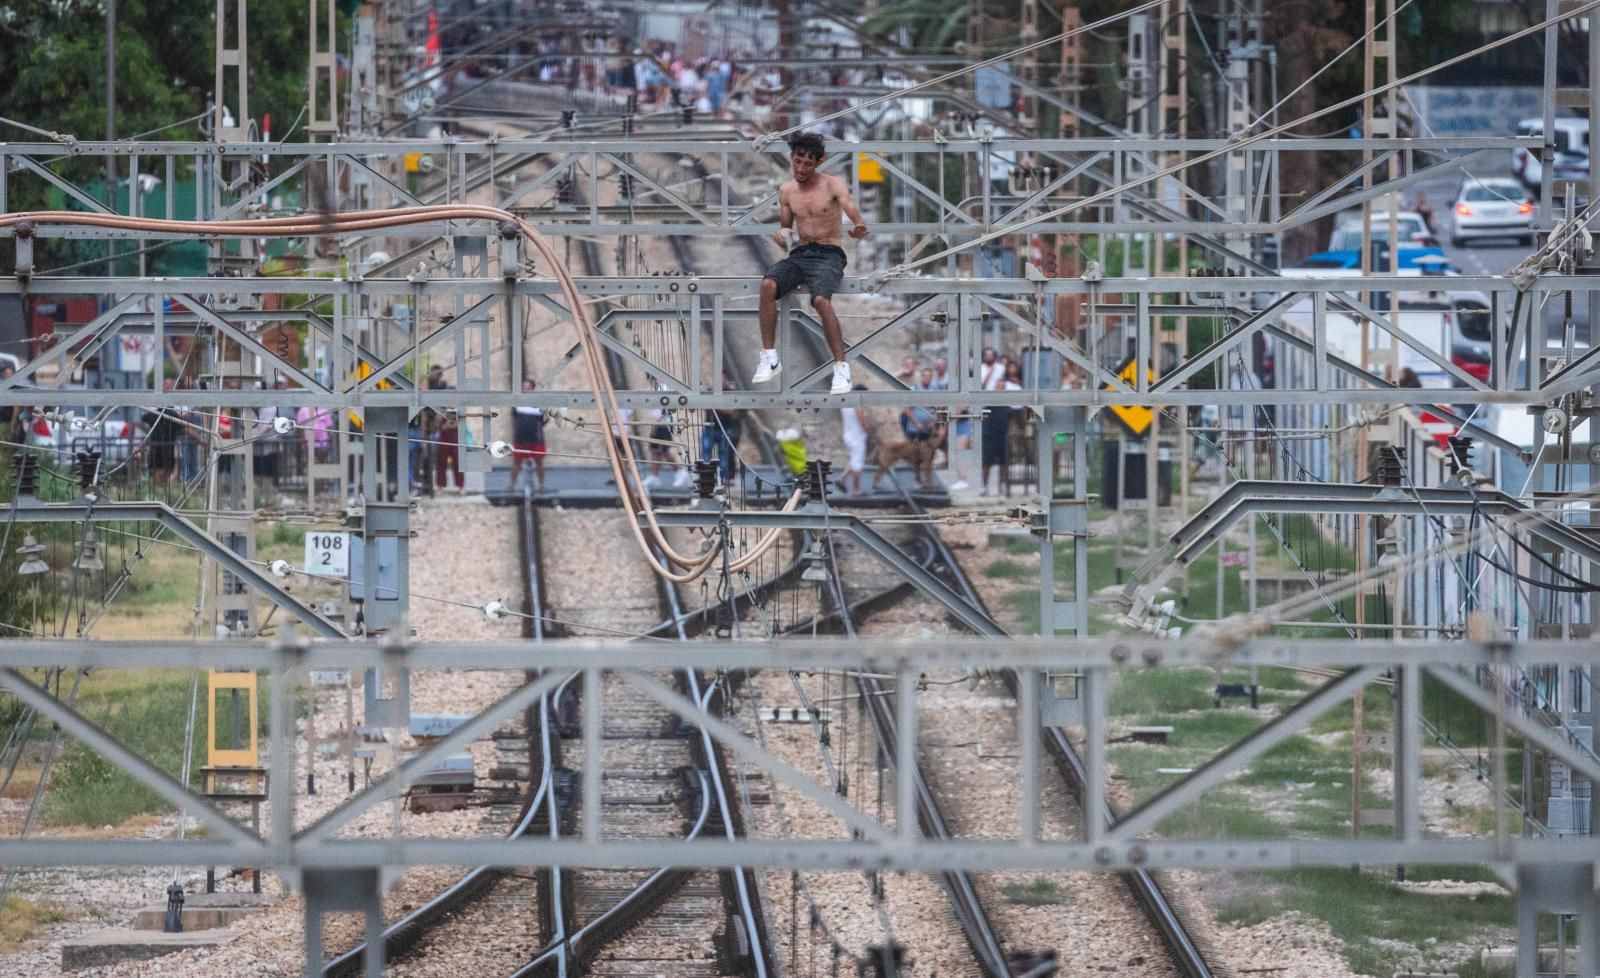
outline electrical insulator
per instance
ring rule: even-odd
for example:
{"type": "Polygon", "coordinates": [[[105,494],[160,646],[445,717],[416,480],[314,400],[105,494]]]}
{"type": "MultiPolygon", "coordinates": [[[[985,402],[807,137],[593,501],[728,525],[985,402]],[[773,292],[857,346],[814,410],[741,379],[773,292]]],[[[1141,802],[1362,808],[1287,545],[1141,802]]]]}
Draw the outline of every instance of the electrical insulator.
{"type": "Polygon", "coordinates": [[[76,453],[76,466],[79,478],[80,488],[86,492],[98,484],[101,456],[100,452],[76,453]]]}
{"type": "Polygon", "coordinates": [[[1398,486],[1402,483],[1404,475],[1405,450],[1402,446],[1380,445],[1373,445],[1369,461],[1369,481],[1382,485],[1398,486]]]}

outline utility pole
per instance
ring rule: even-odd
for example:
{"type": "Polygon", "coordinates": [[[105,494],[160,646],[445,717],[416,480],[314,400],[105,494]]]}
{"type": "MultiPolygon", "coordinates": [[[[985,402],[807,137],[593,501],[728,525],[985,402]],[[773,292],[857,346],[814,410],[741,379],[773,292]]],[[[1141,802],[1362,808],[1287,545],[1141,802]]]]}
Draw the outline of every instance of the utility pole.
{"type": "MultiPolygon", "coordinates": [[[[1188,83],[1186,42],[1188,34],[1188,0],[1169,0],[1161,9],[1159,73],[1158,78],[1160,136],[1187,139],[1188,83]]],[[[1185,424],[1176,431],[1177,503],[1180,519],[1188,521],[1189,441],[1185,424]]],[[[1165,322],[1176,329],[1162,329],[1157,349],[1175,351],[1174,363],[1182,359],[1187,338],[1188,317],[1180,316],[1165,322]]],[[[1168,179],[1175,192],[1175,210],[1187,214],[1187,169],[1180,169],[1168,179]]],[[[1172,271],[1180,279],[1188,274],[1187,235],[1178,234],[1172,271]]],[[[1180,150],[1163,154],[1158,161],[1161,169],[1182,165],[1187,155],[1180,150]]],[[[1162,274],[1164,247],[1154,266],[1157,274],[1162,274]]],[[[1151,522],[1149,546],[1154,547],[1155,524],[1151,522]]],[[[1159,431],[1160,418],[1158,413],[1152,432],[1159,431]]]]}
{"type": "MultiPolygon", "coordinates": [[[[1391,88],[1378,100],[1371,95],[1374,88],[1395,78],[1395,0],[1383,0],[1382,5],[1369,3],[1366,7],[1363,83],[1366,94],[1362,103],[1362,138],[1392,138],[1397,135],[1397,95],[1391,88]],[[1383,21],[1377,20],[1381,9],[1383,21]]],[[[1352,739],[1352,834],[1359,838],[1362,826],[1362,790],[1364,783],[1364,693],[1358,689],[1353,698],[1354,729],[1352,739]]],[[[1390,380],[1398,380],[1398,343],[1392,338],[1387,339],[1387,365],[1376,362],[1372,323],[1362,320],[1363,367],[1368,369],[1388,367],[1390,380]]],[[[1398,194],[1389,194],[1387,200],[1387,250],[1386,271],[1394,271],[1399,252],[1398,194]]],[[[1364,277],[1373,273],[1375,269],[1372,229],[1373,207],[1371,200],[1363,203],[1361,271],[1364,277]]],[[[1356,515],[1356,539],[1361,542],[1356,554],[1356,573],[1359,580],[1369,555],[1366,544],[1377,523],[1356,515]]],[[[1354,615],[1359,634],[1365,636],[1366,596],[1364,589],[1356,589],[1354,615]]],[[[1364,480],[1370,448],[1364,431],[1358,436],[1357,477],[1364,480]]],[[[1363,186],[1369,189],[1373,185],[1372,150],[1363,150],[1363,186]]],[[[1398,411],[1388,427],[1387,443],[1392,446],[1400,444],[1401,419],[1398,411]]],[[[1392,180],[1399,177],[1399,155],[1391,155],[1387,176],[1392,180]]],[[[1388,293],[1390,310],[1398,312],[1398,298],[1392,291],[1388,293]]],[[[1364,298],[1370,306],[1374,297],[1369,291],[1364,298]]],[[[1403,773],[1395,771],[1397,780],[1403,773]]]]}
{"type": "MultiPolygon", "coordinates": [[[[116,0],[107,0],[106,17],[106,140],[110,142],[116,139],[115,117],[116,63],[115,39],[116,33],[116,0]]],[[[116,155],[108,154],[106,158],[106,195],[108,207],[113,214],[117,212],[117,186],[116,155]]],[[[106,245],[107,251],[107,275],[115,275],[115,240],[108,240],[106,245]]],[[[130,186],[130,201],[133,189],[131,181],[130,186]]]]}

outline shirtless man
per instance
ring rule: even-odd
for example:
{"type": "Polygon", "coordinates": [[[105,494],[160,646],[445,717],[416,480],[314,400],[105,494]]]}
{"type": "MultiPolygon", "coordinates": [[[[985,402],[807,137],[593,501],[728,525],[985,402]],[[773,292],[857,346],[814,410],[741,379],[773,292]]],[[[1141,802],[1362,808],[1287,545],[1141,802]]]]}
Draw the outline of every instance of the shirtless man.
{"type": "Polygon", "coordinates": [[[766,273],[761,285],[759,313],[763,348],[752,381],[759,384],[776,377],[781,369],[776,348],[777,300],[804,283],[811,291],[811,303],[821,320],[834,363],[831,392],[839,395],[852,391],[851,369],[846,361],[841,329],[830,299],[841,282],[847,259],[841,243],[841,214],[852,220],[851,238],[860,239],[867,235],[868,227],[850,196],[845,180],[816,172],[826,153],[821,135],[802,132],[789,141],[793,179],[782,184],[779,191],[781,229],[772,237],[782,247],[791,234],[798,234],[798,244],[766,273]]]}

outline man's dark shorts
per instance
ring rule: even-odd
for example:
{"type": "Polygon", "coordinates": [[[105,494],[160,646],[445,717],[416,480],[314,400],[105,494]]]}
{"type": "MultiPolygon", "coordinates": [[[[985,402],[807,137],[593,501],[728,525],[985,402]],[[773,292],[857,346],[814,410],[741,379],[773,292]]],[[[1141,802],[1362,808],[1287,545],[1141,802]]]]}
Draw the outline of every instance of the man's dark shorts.
{"type": "Polygon", "coordinates": [[[764,277],[777,283],[779,297],[786,295],[802,284],[806,285],[813,297],[831,298],[840,286],[847,261],[846,251],[836,245],[812,243],[795,247],[786,258],[773,265],[764,277]]]}

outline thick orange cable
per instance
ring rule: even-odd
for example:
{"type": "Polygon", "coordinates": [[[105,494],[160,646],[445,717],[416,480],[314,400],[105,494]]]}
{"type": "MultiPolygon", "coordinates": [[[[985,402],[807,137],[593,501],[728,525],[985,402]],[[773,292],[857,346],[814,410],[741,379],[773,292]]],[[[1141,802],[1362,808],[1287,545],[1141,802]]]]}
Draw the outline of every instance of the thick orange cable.
{"type": "MultiPolygon", "coordinates": [[[[484,220],[513,225],[551,267],[572,312],[601,423],[609,430],[621,413],[589,311],[571,275],[546,238],[529,222],[502,209],[478,205],[434,205],[383,210],[251,220],[213,221],[182,221],[80,212],[27,212],[0,214],[0,228],[47,225],[88,226],[152,233],[178,233],[205,237],[326,236],[409,226],[435,220],[484,220]]],[[[644,557],[656,574],[678,584],[689,583],[707,573],[716,562],[716,550],[687,557],[671,546],[657,520],[650,499],[631,488],[642,484],[638,463],[629,439],[607,439],[607,458],[629,517],[629,525],[644,557]],[[682,574],[661,563],[655,556],[657,548],[670,564],[683,569],[682,574]],[[654,545],[646,537],[638,517],[642,516],[654,545]]],[[[749,567],[776,544],[782,531],[774,529],[761,536],[748,554],[730,563],[730,570],[739,571],[749,567]]],[[[803,496],[798,490],[785,503],[783,511],[794,511],[803,496]]]]}

